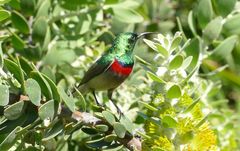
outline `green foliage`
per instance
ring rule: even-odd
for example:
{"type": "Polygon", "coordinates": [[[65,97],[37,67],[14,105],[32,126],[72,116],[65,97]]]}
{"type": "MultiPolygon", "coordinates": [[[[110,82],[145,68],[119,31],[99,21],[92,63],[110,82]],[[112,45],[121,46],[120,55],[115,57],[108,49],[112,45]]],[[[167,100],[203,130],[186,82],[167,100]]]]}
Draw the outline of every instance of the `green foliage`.
{"type": "Polygon", "coordinates": [[[240,145],[238,136],[240,131],[239,126],[239,89],[240,85],[239,68],[240,46],[239,41],[240,25],[239,0],[194,0],[176,1],[154,0],[15,0],[0,0],[0,150],[99,150],[113,151],[138,150],[150,151],[195,150],[223,150],[230,151],[239,149],[240,145]],[[144,32],[146,31],[154,31],[160,34],[138,41],[135,50],[136,62],[133,73],[124,84],[117,88],[113,95],[124,114],[120,119],[114,107],[109,101],[105,92],[98,92],[97,97],[105,108],[94,105],[94,98],[91,94],[83,95],[77,91],[73,96],[72,92],[81,80],[85,72],[95,60],[109,47],[115,35],[121,32],[144,32]]]}

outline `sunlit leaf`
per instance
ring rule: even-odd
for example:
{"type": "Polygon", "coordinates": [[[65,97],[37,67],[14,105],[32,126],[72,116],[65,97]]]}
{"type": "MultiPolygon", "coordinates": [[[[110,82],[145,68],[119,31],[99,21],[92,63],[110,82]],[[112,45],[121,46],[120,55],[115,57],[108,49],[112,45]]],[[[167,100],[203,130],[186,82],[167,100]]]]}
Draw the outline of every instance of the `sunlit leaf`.
{"type": "Polygon", "coordinates": [[[30,79],[27,80],[25,84],[26,84],[26,92],[28,95],[30,100],[34,105],[38,106],[40,105],[41,97],[41,89],[39,85],[35,80],[30,78],[30,79]]]}
{"type": "Polygon", "coordinates": [[[0,106],[4,106],[8,104],[9,100],[9,87],[5,85],[1,85],[0,83],[0,106]]]}
{"type": "Polygon", "coordinates": [[[11,105],[7,108],[4,110],[4,115],[7,119],[12,120],[14,120],[20,117],[23,113],[26,106],[24,106],[24,101],[20,101],[11,105]]]}
{"type": "Polygon", "coordinates": [[[182,66],[183,61],[183,57],[180,55],[179,55],[174,58],[172,60],[169,65],[169,69],[177,69],[182,66]]]}
{"type": "Polygon", "coordinates": [[[174,85],[170,87],[167,92],[166,97],[171,99],[175,98],[179,98],[182,94],[180,86],[176,85],[174,85]]]}
{"type": "Polygon", "coordinates": [[[10,12],[6,10],[0,10],[0,22],[10,17],[10,12]]]}
{"type": "Polygon", "coordinates": [[[119,138],[124,138],[126,132],[126,128],[120,123],[117,122],[113,124],[114,130],[114,131],[119,138]]]}

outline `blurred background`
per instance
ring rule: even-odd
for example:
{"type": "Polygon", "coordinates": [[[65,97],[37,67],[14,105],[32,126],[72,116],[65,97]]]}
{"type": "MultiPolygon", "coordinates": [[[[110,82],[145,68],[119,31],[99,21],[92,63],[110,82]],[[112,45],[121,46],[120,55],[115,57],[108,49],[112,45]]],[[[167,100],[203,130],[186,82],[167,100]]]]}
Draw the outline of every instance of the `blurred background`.
{"type": "MultiPolygon", "coordinates": [[[[62,86],[67,90],[71,90],[81,79],[86,71],[95,60],[106,50],[111,46],[112,41],[117,34],[123,32],[134,32],[139,33],[149,31],[158,32],[167,37],[173,37],[177,31],[181,31],[183,39],[181,45],[188,43],[184,48],[184,55],[189,56],[193,56],[193,60],[185,73],[191,73],[197,64],[199,72],[197,76],[204,80],[204,84],[198,89],[207,89],[208,92],[202,102],[203,106],[207,109],[201,112],[213,113],[208,116],[209,122],[217,137],[217,142],[218,150],[224,150],[228,151],[239,150],[240,143],[238,136],[240,133],[239,121],[240,109],[240,41],[239,37],[240,33],[240,2],[236,0],[117,0],[0,0],[0,39],[2,46],[3,57],[17,60],[13,57],[20,56],[20,62],[33,62],[39,71],[47,76],[58,86],[62,86]]],[[[150,101],[158,92],[158,86],[153,86],[146,78],[145,66],[137,63],[134,69],[133,75],[117,91],[113,96],[120,98],[118,103],[122,109],[136,125],[140,125],[144,123],[142,117],[136,113],[144,107],[138,106],[138,101],[150,101]]],[[[142,41],[139,41],[134,52],[136,56],[157,67],[161,67],[163,60],[156,58],[157,54],[142,41]]],[[[68,144],[71,149],[77,146],[84,147],[81,143],[83,138],[76,134],[74,141],[68,144]]],[[[10,88],[11,92],[17,94],[21,93],[20,86],[12,81],[10,88]]],[[[107,106],[112,107],[107,98],[105,92],[99,92],[98,96],[107,106]]],[[[93,111],[91,101],[86,101],[87,111],[93,111]]],[[[82,108],[83,104],[76,101],[76,105],[78,109],[82,108]]],[[[26,73],[30,73],[28,66],[24,66],[26,73]]],[[[93,99],[92,95],[87,95],[85,99],[93,99]]],[[[153,36],[145,38],[150,39],[157,38],[153,36]]],[[[11,70],[10,64],[6,70],[11,70]]],[[[201,93],[196,89],[196,95],[201,93]]]]}

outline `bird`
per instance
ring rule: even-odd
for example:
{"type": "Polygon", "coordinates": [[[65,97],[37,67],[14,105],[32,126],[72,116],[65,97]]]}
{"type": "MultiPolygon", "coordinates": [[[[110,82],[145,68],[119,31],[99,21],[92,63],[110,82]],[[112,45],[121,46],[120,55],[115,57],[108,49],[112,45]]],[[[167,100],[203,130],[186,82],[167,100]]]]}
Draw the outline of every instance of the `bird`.
{"type": "Polygon", "coordinates": [[[116,101],[112,97],[113,91],[125,81],[129,76],[132,72],[134,64],[134,58],[133,51],[137,40],[146,35],[150,34],[154,34],[156,32],[146,32],[139,34],[131,32],[125,32],[117,35],[113,42],[111,47],[101,55],[101,57],[94,62],[87,71],[83,77],[80,83],[76,88],[73,93],[77,91],[81,92],[83,95],[91,92],[93,94],[95,101],[98,106],[103,106],[99,102],[96,96],[95,91],[102,91],[107,90],[107,95],[109,99],[113,103],[121,117],[123,114],[119,107],[116,105],[116,101]]]}

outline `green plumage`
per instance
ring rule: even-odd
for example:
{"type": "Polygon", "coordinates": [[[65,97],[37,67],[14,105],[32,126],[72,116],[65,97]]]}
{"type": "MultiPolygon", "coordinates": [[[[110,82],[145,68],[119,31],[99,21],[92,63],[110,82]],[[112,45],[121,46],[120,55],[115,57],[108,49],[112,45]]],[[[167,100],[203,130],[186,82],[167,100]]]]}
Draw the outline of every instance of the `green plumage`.
{"type": "MultiPolygon", "coordinates": [[[[89,69],[84,76],[81,82],[78,87],[78,90],[83,94],[90,92],[92,92],[96,101],[97,104],[100,105],[99,104],[95,95],[95,91],[106,90],[108,91],[108,96],[110,100],[114,102],[112,98],[112,94],[113,90],[119,86],[120,84],[124,82],[127,77],[128,77],[132,70],[133,64],[134,66],[133,51],[134,47],[137,41],[140,37],[150,33],[143,33],[139,35],[138,35],[134,33],[122,33],[118,35],[115,37],[112,47],[103,54],[89,69]]],[[[119,113],[121,113],[120,109],[118,107],[115,103],[113,103],[116,107],[119,113]]]]}
{"type": "MultiPolygon", "coordinates": [[[[88,82],[88,81],[102,73],[112,64],[115,59],[119,60],[122,63],[128,65],[133,65],[134,61],[132,53],[136,42],[137,36],[137,34],[131,33],[122,33],[117,36],[114,41],[112,47],[103,54],[90,68],[86,73],[82,80],[80,84],[81,85],[88,82]]],[[[93,90],[95,89],[93,88],[92,88],[93,90]]]]}

